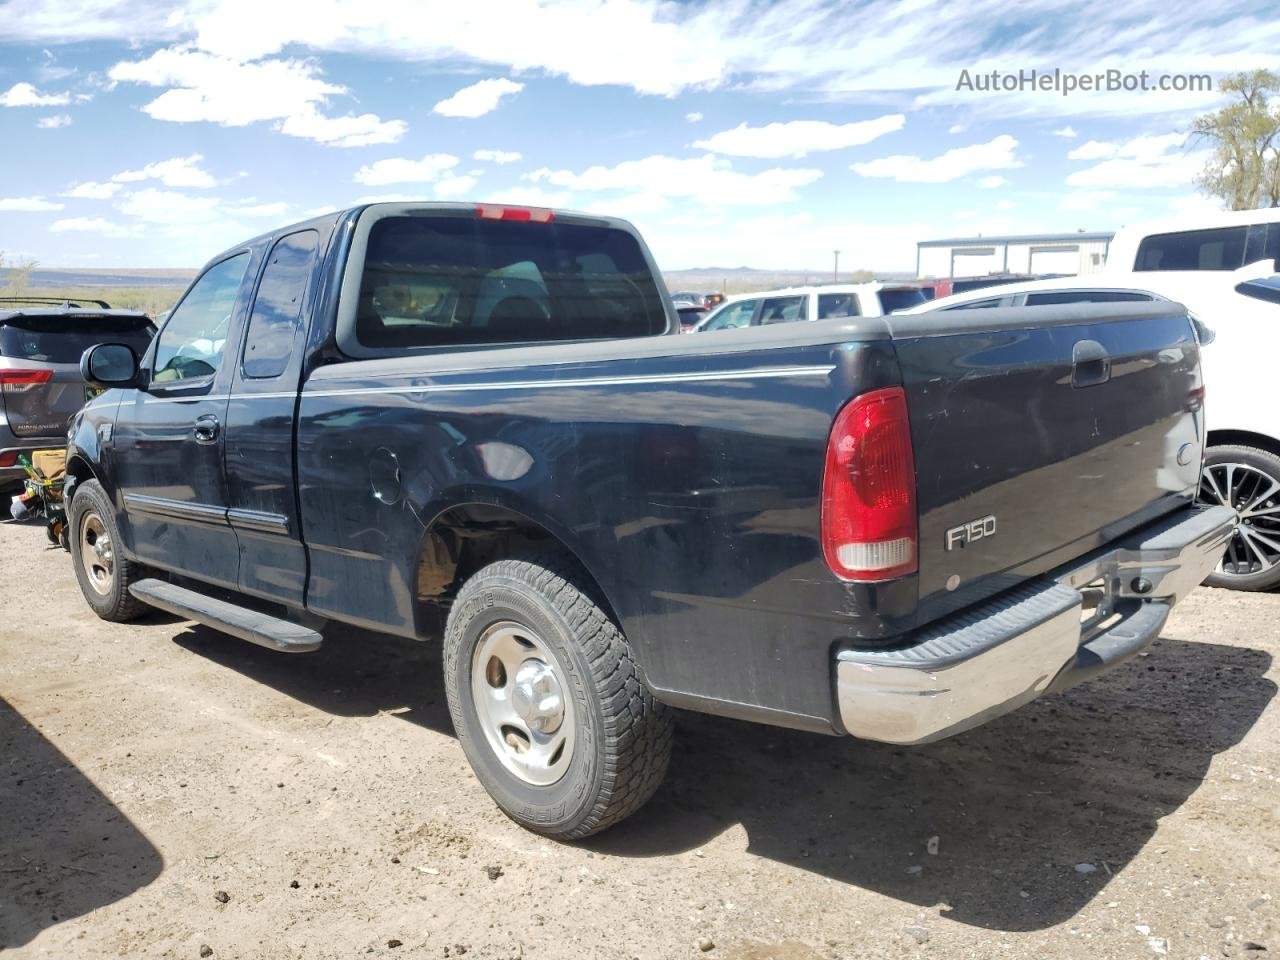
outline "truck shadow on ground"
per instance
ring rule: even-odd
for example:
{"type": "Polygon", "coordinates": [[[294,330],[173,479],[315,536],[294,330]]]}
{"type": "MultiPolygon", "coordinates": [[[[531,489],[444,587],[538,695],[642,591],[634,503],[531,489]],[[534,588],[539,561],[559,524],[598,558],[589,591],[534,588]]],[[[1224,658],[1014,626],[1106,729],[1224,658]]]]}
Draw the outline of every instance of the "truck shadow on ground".
{"type": "MultiPolygon", "coordinates": [[[[1159,819],[1176,811],[1206,778],[1213,757],[1240,741],[1277,691],[1265,676],[1272,659],[1259,649],[1162,639],[1150,652],[1089,685],[1052,697],[949,741],[906,749],[682,713],[670,775],[652,802],[637,815],[585,845],[600,854],[629,857],[659,857],[688,852],[740,824],[748,839],[748,853],[921,906],[945,905],[944,916],[965,924],[1005,931],[1031,931],[1055,925],[1079,913],[1150,840],[1159,819]],[[930,837],[938,837],[938,854],[927,853],[930,837]],[[1077,872],[1076,864],[1093,864],[1094,872],[1077,872]]],[[[398,708],[403,718],[437,731],[452,732],[441,681],[438,646],[335,629],[320,652],[303,657],[283,657],[196,627],[176,638],[181,645],[330,713],[361,716],[398,708]]]]}
{"type": "Polygon", "coordinates": [[[24,945],[46,928],[116,902],[154,881],[162,869],[161,855],[120,810],[94,786],[90,780],[6,701],[0,698],[0,853],[0,952],[24,945]]]}

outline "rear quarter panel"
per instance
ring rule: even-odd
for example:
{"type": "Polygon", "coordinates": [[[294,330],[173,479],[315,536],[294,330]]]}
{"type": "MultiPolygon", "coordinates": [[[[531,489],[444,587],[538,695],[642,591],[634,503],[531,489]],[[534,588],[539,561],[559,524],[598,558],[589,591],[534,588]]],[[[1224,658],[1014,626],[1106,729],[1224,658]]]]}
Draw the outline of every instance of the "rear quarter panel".
{"type": "Polygon", "coordinates": [[[818,539],[822,465],[832,415],[851,395],[898,381],[897,365],[876,326],[860,319],[688,337],[530,348],[402,361],[367,361],[322,367],[305,384],[300,403],[298,458],[304,534],[312,557],[308,606],[322,614],[408,634],[419,634],[414,584],[424,534],[439,513],[461,503],[503,505],[543,526],[563,542],[597,579],[641,660],[650,682],[667,701],[830,731],[830,651],[834,643],[895,630],[914,608],[915,586],[911,578],[884,587],[843,585],[825,568],[818,539]],[[392,456],[401,476],[399,497],[378,499],[370,469],[385,478],[392,456]]]}

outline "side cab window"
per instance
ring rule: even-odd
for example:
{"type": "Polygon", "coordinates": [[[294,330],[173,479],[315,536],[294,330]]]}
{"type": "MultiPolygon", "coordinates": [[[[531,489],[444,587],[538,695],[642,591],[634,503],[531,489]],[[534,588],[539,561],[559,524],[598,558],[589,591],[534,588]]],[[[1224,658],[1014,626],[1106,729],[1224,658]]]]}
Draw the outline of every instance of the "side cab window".
{"type": "Polygon", "coordinates": [[[245,378],[262,379],[278,377],[288,369],[301,322],[304,299],[313,274],[319,250],[319,234],[314,230],[304,230],[280,238],[270,252],[260,280],[249,321],[244,345],[242,371],[245,378]]]}
{"type": "Polygon", "coordinates": [[[173,311],[157,337],[153,357],[151,382],[157,385],[176,384],[185,381],[213,377],[220,368],[236,302],[250,257],[247,251],[219,262],[208,268],[173,311]]]}

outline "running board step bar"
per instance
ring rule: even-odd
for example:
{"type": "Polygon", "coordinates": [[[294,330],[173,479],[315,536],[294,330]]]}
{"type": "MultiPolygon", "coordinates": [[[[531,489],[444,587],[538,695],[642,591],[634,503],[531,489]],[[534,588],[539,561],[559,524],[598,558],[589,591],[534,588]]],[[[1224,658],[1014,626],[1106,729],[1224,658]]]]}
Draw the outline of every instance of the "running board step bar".
{"type": "Polygon", "coordinates": [[[281,652],[302,653],[314,651],[322,645],[323,636],[310,628],[205,595],[158,579],[144,579],[130,586],[130,593],[141,601],[179,616],[194,620],[244,640],[281,652]]]}

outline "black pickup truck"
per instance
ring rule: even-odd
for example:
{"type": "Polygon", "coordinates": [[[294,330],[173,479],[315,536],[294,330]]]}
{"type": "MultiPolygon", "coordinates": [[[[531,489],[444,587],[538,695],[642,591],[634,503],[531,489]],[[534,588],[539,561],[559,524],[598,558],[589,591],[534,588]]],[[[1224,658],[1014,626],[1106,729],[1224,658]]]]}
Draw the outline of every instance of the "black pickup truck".
{"type": "Polygon", "coordinates": [[[332,620],[444,644],[444,682],[459,741],[492,798],[516,821],[551,836],[580,837],[609,826],[644,804],[665,774],[675,707],[908,745],[951,735],[1110,668],[1155,639],[1173,605],[1214,568],[1235,519],[1229,507],[1194,507],[1203,443],[1199,342],[1188,314],[1170,303],[1059,306],[831,320],[685,337],[647,250],[626,222],[574,213],[495,205],[391,203],[363,206],[284,228],[224,252],[199,274],[141,359],[125,344],[98,344],[81,360],[85,378],[110,390],[84,407],[69,431],[71,551],[84,596],[101,618],[124,621],[152,604],[281,651],[314,651],[332,620]]]}

